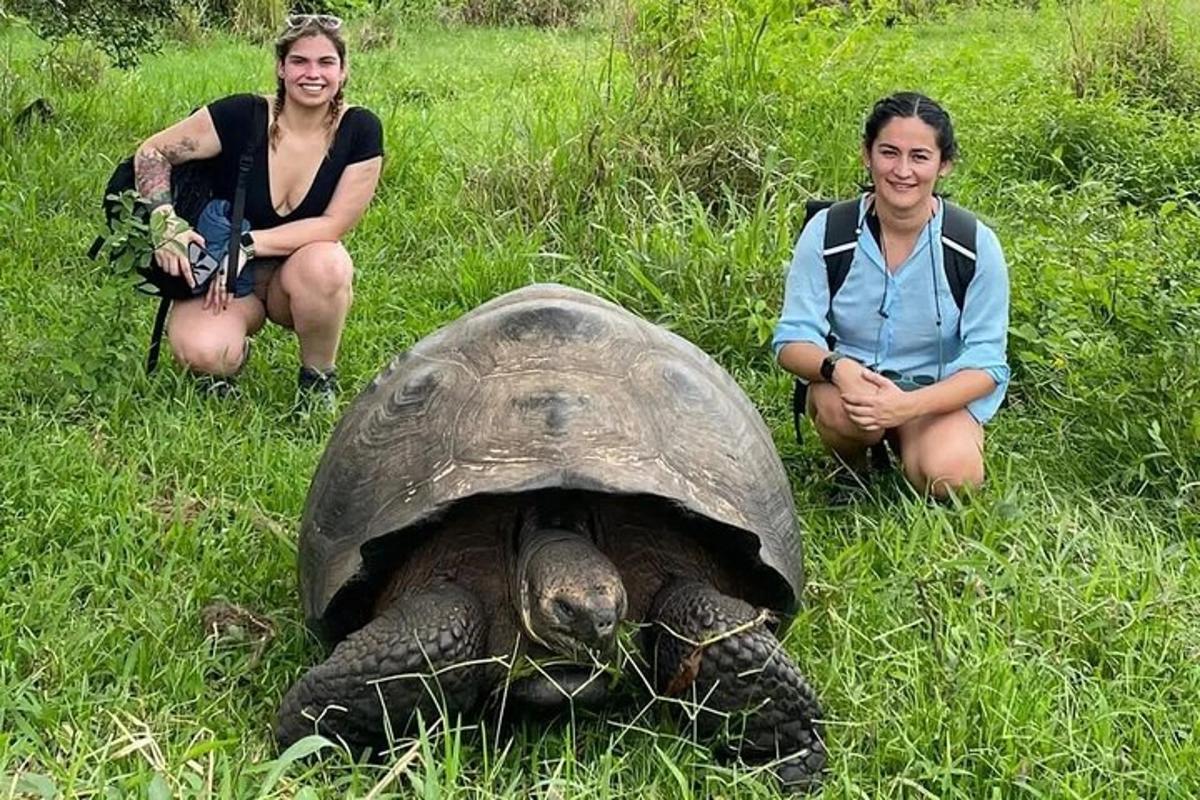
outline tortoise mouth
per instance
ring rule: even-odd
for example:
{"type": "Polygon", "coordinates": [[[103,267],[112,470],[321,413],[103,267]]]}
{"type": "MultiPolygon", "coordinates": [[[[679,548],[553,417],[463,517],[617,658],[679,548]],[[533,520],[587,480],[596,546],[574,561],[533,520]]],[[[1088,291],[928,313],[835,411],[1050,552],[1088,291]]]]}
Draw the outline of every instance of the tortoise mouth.
{"type": "Polygon", "coordinates": [[[559,663],[539,665],[534,673],[516,678],[507,688],[508,699],[516,706],[526,711],[541,712],[551,712],[569,707],[588,708],[599,706],[608,696],[611,677],[603,667],[593,664],[559,663]]]}

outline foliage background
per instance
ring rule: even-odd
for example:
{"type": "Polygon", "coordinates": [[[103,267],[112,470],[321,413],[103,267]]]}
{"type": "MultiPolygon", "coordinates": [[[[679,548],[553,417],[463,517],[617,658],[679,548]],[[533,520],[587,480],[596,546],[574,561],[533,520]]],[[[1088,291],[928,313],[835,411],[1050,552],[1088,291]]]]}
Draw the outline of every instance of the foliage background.
{"type": "MultiPolygon", "coordinates": [[[[557,280],[598,292],[697,342],[729,369],[764,412],[790,474],[804,525],[810,577],[804,610],[787,639],[826,703],[833,761],[826,797],[1192,797],[1200,790],[1194,698],[1200,690],[1197,537],[1200,497],[1200,236],[1195,3],[827,2],[647,0],[634,6],[587,6],[548,30],[496,23],[531,21],[510,6],[475,4],[478,16],[412,0],[345,5],[354,47],[350,95],[384,119],[388,154],[380,194],[349,243],[359,269],[341,365],[349,396],[398,350],[488,298],[534,280],[557,280]],[[1006,249],[1013,288],[1011,401],[989,429],[989,486],[968,504],[927,507],[892,479],[831,503],[828,462],[810,436],[799,446],[790,434],[789,385],[766,349],[803,200],[855,191],[859,125],[875,97],[914,86],[942,100],[954,116],[965,154],[945,188],[993,225],[1006,249]]],[[[339,754],[315,764],[275,753],[268,732],[279,695],[320,650],[302,631],[294,590],[294,531],[330,422],[291,419],[295,342],[276,329],[263,333],[235,398],[206,399],[173,367],[146,378],[140,367],[153,306],[84,255],[98,220],[99,190],[112,166],[145,136],[213,97],[272,85],[263,34],[280,8],[178,6],[152,34],[168,46],[121,71],[85,31],[43,41],[8,13],[0,43],[0,423],[0,611],[0,791],[9,795],[424,796],[773,796],[771,783],[713,759],[664,718],[625,730],[627,715],[495,732],[436,725],[385,765],[355,764],[339,754]],[[216,599],[244,605],[273,632],[261,645],[256,624],[206,626],[201,610],[216,599]]]]}

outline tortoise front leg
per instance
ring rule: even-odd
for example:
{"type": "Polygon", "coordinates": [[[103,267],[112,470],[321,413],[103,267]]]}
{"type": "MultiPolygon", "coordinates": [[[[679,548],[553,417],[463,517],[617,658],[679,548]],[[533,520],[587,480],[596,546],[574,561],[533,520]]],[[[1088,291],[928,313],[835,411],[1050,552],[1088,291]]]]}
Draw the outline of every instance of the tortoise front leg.
{"type": "Polygon", "coordinates": [[[649,619],[647,650],[659,693],[678,696],[697,706],[696,724],[701,735],[710,736],[726,731],[728,746],[749,763],[781,762],[774,769],[784,784],[797,790],[817,785],[827,756],[818,719],[822,716],[812,689],[752,606],[697,580],[676,580],[660,591],[654,601],[649,619]]]}
{"type": "Polygon", "coordinates": [[[377,618],[339,643],[328,660],[308,671],[285,695],[278,715],[276,737],[282,748],[313,732],[343,740],[353,748],[386,749],[390,735],[399,736],[420,712],[427,720],[443,712],[450,715],[470,709],[477,703],[487,680],[483,665],[452,666],[480,658],[484,651],[486,628],[483,606],[474,595],[450,583],[401,597],[377,618]]]}

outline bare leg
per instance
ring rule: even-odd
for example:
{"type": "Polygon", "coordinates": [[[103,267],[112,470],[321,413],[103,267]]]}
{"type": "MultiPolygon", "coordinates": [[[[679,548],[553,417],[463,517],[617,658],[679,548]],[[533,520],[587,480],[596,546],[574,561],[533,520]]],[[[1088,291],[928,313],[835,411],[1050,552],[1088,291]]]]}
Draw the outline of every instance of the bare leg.
{"type": "Polygon", "coordinates": [[[231,376],[239,370],[245,357],[247,337],[258,331],[264,323],[265,313],[263,303],[253,296],[229,299],[228,307],[219,313],[202,308],[203,297],[173,302],[167,328],[167,336],[174,358],[193,372],[216,376],[231,376]]]}
{"type": "Polygon", "coordinates": [[[336,242],[314,242],[298,249],[289,256],[271,278],[267,294],[267,312],[272,321],[295,330],[299,340],[302,365],[325,373],[335,365],[338,347],[352,298],[352,282],[353,266],[349,255],[342,245],[336,242]]]}
{"type": "Polygon", "coordinates": [[[983,446],[984,436],[982,427],[964,408],[945,414],[921,416],[897,428],[903,466],[906,477],[919,492],[943,499],[956,489],[980,487],[984,479],[983,446]]]}
{"type": "Polygon", "coordinates": [[[813,383],[808,390],[808,410],[824,446],[838,457],[841,462],[856,472],[863,472],[867,465],[867,449],[879,443],[883,437],[883,431],[866,431],[853,422],[846,413],[839,389],[831,383],[813,383]]]}

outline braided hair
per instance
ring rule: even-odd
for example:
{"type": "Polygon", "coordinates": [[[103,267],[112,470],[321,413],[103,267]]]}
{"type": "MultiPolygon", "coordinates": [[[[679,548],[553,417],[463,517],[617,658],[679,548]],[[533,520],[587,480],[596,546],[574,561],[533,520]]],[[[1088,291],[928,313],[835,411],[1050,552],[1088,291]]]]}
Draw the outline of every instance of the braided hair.
{"type": "Polygon", "coordinates": [[[327,131],[327,135],[331,142],[335,130],[344,104],[344,83],[338,89],[329,106],[326,122],[327,131]]]}
{"type": "Polygon", "coordinates": [[[280,133],[279,120],[284,107],[286,94],[283,79],[277,79],[277,85],[273,105],[273,111],[268,134],[268,139],[271,150],[276,149],[280,133]]]}

